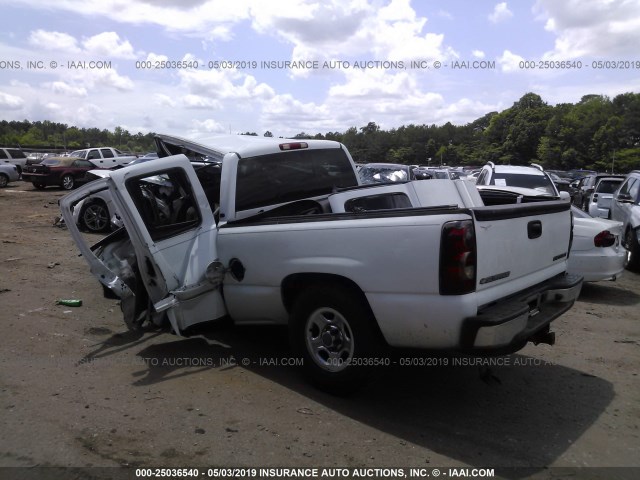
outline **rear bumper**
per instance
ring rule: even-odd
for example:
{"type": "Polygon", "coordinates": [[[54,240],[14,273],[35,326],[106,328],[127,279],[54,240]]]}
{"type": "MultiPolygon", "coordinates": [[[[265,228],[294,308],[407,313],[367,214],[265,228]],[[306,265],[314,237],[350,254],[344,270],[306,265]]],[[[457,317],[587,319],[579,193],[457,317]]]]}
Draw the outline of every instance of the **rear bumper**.
{"type": "Polygon", "coordinates": [[[597,281],[615,279],[623,273],[627,254],[626,250],[621,246],[615,247],[596,248],[586,252],[578,251],[572,253],[568,261],[568,271],[573,274],[582,276],[585,282],[593,282],[597,281]]]}
{"type": "Polygon", "coordinates": [[[34,183],[38,183],[46,185],[57,185],[59,182],[59,178],[51,176],[50,174],[33,173],[29,173],[23,172],[22,176],[22,180],[26,182],[34,183]]]}
{"type": "Polygon", "coordinates": [[[550,323],[556,318],[571,308],[580,293],[583,280],[582,276],[562,274],[504,300],[480,309],[478,314],[463,321],[460,337],[460,345],[463,351],[479,353],[510,353],[519,350],[530,340],[534,340],[535,336],[548,331],[550,323]]]}

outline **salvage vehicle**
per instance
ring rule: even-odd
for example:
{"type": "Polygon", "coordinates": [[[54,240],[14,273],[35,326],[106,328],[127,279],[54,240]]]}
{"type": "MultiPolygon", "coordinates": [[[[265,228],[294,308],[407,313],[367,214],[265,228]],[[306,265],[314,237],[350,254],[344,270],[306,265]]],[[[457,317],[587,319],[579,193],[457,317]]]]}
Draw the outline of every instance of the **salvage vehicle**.
{"type": "MultiPolygon", "coordinates": [[[[559,191],[549,175],[539,165],[533,164],[528,166],[497,165],[492,162],[488,162],[482,169],[475,184],[479,186],[509,187],[532,189],[538,191],[540,195],[555,196],[559,196],[559,191]]],[[[567,199],[571,196],[567,193],[562,197],[567,199]]]]}
{"type": "Polygon", "coordinates": [[[362,166],[358,171],[362,184],[377,184],[388,183],[405,182],[411,180],[416,180],[415,169],[407,165],[388,163],[370,163],[362,166]]]}
{"type": "Polygon", "coordinates": [[[52,157],[44,160],[39,164],[27,166],[23,171],[22,178],[24,181],[32,183],[34,187],[41,190],[48,186],[56,185],[65,190],[72,190],[78,185],[85,183],[93,179],[87,172],[96,168],[91,162],[74,157],[52,157]]]}
{"type": "Polygon", "coordinates": [[[25,166],[27,161],[27,157],[21,149],[17,148],[0,148],[0,164],[5,163],[12,164],[16,166],[19,174],[21,174],[25,166]]]}
{"type": "Polygon", "coordinates": [[[623,222],[623,239],[624,245],[628,252],[627,257],[627,269],[636,272],[640,272],[640,170],[634,170],[627,175],[619,189],[614,193],[613,200],[611,204],[611,219],[623,222]]]}
{"type": "Polygon", "coordinates": [[[603,178],[615,178],[624,179],[624,175],[596,174],[587,175],[587,176],[581,179],[576,183],[574,183],[576,189],[576,193],[573,198],[573,203],[587,213],[589,210],[589,203],[591,202],[591,198],[597,184],[603,178]]]}
{"type": "Polygon", "coordinates": [[[212,138],[207,146],[172,136],[158,135],[156,141],[160,159],[116,170],[64,197],[59,204],[71,235],[105,292],[119,297],[125,323],[134,330],[149,322],[158,326],[167,322],[176,334],[182,334],[193,324],[228,317],[238,324],[287,324],[294,353],[302,357],[305,371],[316,385],[336,393],[348,392],[364,382],[388,347],[469,352],[473,354],[511,353],[520,349],[528,342],[554,344],[550,322],[571,308],[580,291],[583,278],[565,274],[571,239],[569,202],[550,197],[547,202],[518,197],[518,203],[486,206],[474,184],[457,180],[434,180],[363,186],[346,146],[329,140],[293,140],[239,136],[212,138]],[[73,207],[84,198],[108,190],[125,227],[89,247],[73,221],[73,207]]]}
{"type": "Polygon", "coordinates": [[[12,164],[0,164],[0,188],[4,188],[7,187],[8,183],[13,181],[17,181],[20,177],[17,166],[12,164]]]}
{"type": "Polygon", "coordinates": [[[622,222],[592,217],[575,206],[571,206],[574,220],[573,239],[568,262],[568,273],[583,276],[585,282],[592,282],[604,280],[616,280],[624,271],[627,252],[621,244],[622,222]]]}
{"type": "Polygon", "coordinates": [[[70,156],[82,159],[87,160],[93,164],[95,168],[111,168],[124,165],[136,159],[136,155],[126,155],[114,148],[110,147],[102,147],[98,148],[91,148],[78,150],[71,152],[70,156]]]}
{"type": "Polygon", "coordinates": [[[610,218],[611,212],[610,214],[611,203],[614,193],[621,185],[624,179],[619,177],[604,177],[599,180],[591,197],[588,208],[588,212],[590,216],[595,217],[610,218]]]}

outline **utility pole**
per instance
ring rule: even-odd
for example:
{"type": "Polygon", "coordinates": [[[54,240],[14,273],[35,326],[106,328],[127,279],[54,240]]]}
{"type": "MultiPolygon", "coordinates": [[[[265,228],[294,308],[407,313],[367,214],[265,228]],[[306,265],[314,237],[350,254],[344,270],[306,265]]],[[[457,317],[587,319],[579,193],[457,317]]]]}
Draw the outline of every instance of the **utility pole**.
{"type": "Polygon", "coordinates": [[[614,170],[615,154],[615,148],[613,151],[612,163],[611,172],[612,176],[614,174],[614,170]]]}

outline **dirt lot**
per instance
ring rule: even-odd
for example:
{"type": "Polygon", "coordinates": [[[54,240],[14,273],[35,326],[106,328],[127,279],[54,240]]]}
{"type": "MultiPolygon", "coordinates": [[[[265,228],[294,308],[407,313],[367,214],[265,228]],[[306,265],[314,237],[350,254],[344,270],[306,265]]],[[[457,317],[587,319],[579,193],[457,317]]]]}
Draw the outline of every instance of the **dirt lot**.
{"type": "Polygon", "coordinates": [[[558,339],[554,347],[530,345],[481,377],[479,367],[449,360],[447,366],[383,367],[376,381],[354,397],[336,399],[307,385],[296,368],[284,364],[289,353],[284,332],[274,328],[234,328],[228,325],[210,326],[185,339],[157,330],[134,335],[125,329],[117,302],[105,299],[66,230],[51,226],[64,192],[54,189],[35,191],[29,184],[17,182],[0,191],[0,300],[3,340],[0,346],[0,466],[191,466],[440,467],[530,467],[512,476],[554,476],[546,467],[585,467],[640,466],[640,276],[627,272],[618,281],[586,285],[574,309],[553,323],[558,339]],[[76,309],[55,304],[61,298],[82,298],[83,306],[76,309]]]}

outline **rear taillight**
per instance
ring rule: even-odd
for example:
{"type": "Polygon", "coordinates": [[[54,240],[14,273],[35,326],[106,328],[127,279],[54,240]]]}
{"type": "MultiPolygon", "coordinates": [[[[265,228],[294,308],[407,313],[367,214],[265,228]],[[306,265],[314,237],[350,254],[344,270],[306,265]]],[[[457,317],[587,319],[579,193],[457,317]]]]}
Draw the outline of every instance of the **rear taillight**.
{"type": "Polygon", "coordinates": [[[474,226],[472,220],[446,222],[443,228],[441,237],[440,260],[440,276],[439,283],[441,295],[458,295],[470,293],[475,291],[476,277],[476,242],[474,226]]]}
{"type": "Polygon", "coordinates": [[[594,238],[594,245],[597,247],[609,247],[615,244],[616,236],[607,230],[606,230],[597,234],[594,238]]]}
{"type": "Polygon", "coordinates": [[[592,201],[593,203],[597,203],[598,198],[598,194],[597,193],[593,193],[592,197],[592,201]]]}

